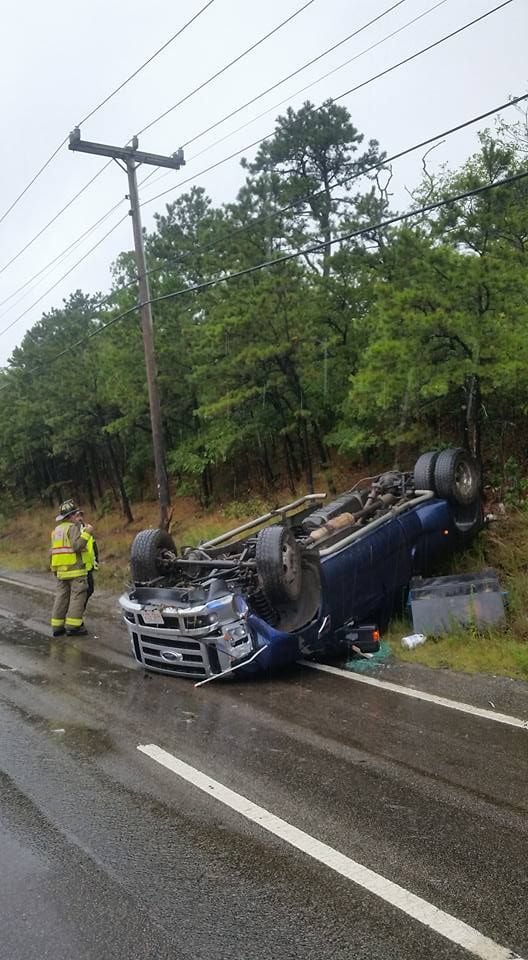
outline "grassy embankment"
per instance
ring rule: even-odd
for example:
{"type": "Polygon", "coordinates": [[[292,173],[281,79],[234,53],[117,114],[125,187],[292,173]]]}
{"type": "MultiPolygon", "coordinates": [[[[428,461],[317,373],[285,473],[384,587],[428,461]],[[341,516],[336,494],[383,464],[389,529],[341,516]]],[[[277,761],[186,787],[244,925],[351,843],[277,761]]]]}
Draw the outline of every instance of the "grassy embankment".
{"type": "MultiPolygon", "coordinates": [[[[400,659],[472,673],[488,673],[528,680],[528,512],[512,510],[509,515],[488,527],[465,554],[456,556],[444,573],[477,571],[490,566],[498,571],[502,587],[507,593],[507,624],[502,628],[486,631],[467,628],[437,639],[429,638],[426,643],[412,651],[402,649],[400,642],[402,636],[413,631],[411,624],[406,620],[393,621],[386,636],[394,655],[400,659]]],[[[118,593],[127,582],[130,545],[135,533],[141,529],[157,525],[157,504],[152,501],[134,504],[134,523],[127,525],[116,511],[89,518],[94,523],[102,561],[97,579],[100,589],[118,593]]],[[[48,537],[54,518],[52,512],[36,507],[0,524],[0,566],[12,570],[46,572],[48,568],[48,537]]],[[[178,498],[174,506],[172,532],[178,545],[193,544],[213,537],[267,510],[266,503],[258,499],[205,511],[189,498],[178,498]]],[[[291,497],[286,495],[277,499],[284,503],[291,497]]]]}
{"type": "Polygon", "coordinates": [[[387,638],[392,650],[401,660],[418,662],[435,668],[450,668],[469,673],[484,673],[528,680],[528,512],[512,509],[508,516],[490,524],[481,533],[467,551],[452,558],[449,567],[442,574],[477,572],[489,566],[497,571],[502,588],[506,594],[506,623],[500,627],[478,630],[474,627],[459,628],[445,636],[428,639],[426,643],[411,651],[401,649],[400,638],[411,631],[409,622],[392,621],[387,638]]]}

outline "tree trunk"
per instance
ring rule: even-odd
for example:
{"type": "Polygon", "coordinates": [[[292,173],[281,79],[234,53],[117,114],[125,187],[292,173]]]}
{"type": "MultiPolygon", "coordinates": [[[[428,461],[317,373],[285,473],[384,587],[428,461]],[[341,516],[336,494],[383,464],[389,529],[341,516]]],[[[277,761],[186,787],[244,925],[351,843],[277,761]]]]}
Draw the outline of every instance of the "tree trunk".
{"type": "Polygon", "coordinates": [[[128,522],[133,522],[133,517],[128,496],[125,489],[123,477],[118,465],[116,454],[110,437],[108,435],[105,439],[111,469],[118,492],[123,514],[128,522]]]}
{"type": "Polygon", "coordinates": [[[317,422],[313,421],[312,424],[313,435],[321,466],[323,469],[329,465],[329,459],[328,452],[321,435],[317,422]]]}
{"type": "Polygon", "coordinates": [[[466,380],[465,387],[466,398],[465,409],[464,438],[466,447],[476,459],[480,461],[481,455],[481,393],[479,377],[475,374],[471,374],[466,380]]]}
{"type": "Polygon", "coordinates": [[[261,443],[259,447],[261,454],[257,459],[257,467],[261,472],[266,486],[273,486],[275,479],[268,454],[267,443],[261,443]]]}
{"type": "Polygon", "coordinates": [[[42,464],[46,488],[46,493],[45,498],[47,503],[50,508],[54,506],[54,486],[53,488],[54,479],[50,469],[50,462],[43,458],[42,464]]]}
{"type": "Polygon", "coordinates": [[[209,505],[212,491],[209,467],[207,464],[201,472],[201,495],[202,505],[206,507],[209,505]]]}
{"type": "Polygon", "coordinates": [[[309,493],[314,493],[313,468],[311,452],[307,426],[306,421],[303,419],[302,430],[302,445],[304,456],[304,461],[306,473],[306,477],[309,493]]]}
{"type": "Polygon", "coordinates": [[[283,442],[285,459],[287,471],[288,481],[289,488],[294,496],[296,495],[296,490],[293,470],[290,451],[289,444],[286,437],[284,437],[283,442]]]}
{"type": "Polygon", "coordinates": [[[90,465],[87,453],[85,453],[83,458],[85,471],[85,483],[87,491],[88,500],[91,508],[94,513],[96,509],[96,503],[94,495],[92,480],[91,475],[90,465]]]}
{"type": "Polygon", "coordinates": [[[102,499],[103,492],[100,480],[98,460],[98,453],[97,449],[90,445],[89,452],[89,458],[91,466],[91,474],[98,499],[102,499]]]}
{"type": "Polygon", "coordinates": [[[295,455],[294,447],[289,437],[286,434],[284,437],[285,446],[289,456],[289,464],[294,477],[295,481],[299,481],[301,474],[301,469],[295,455]]]}

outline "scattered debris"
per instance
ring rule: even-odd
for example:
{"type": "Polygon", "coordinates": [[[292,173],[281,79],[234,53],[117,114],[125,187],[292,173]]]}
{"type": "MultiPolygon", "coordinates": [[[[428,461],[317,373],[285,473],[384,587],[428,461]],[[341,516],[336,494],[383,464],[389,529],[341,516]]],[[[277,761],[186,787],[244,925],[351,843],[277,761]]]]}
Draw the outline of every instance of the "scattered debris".
{"type": "Polygon", "coordinates": [[[401,642],[402,647],[406,649],[413,649],[418,646],[426,642],[427,638],[425,634],[421,633],[416,633],[402,637],[401,642]]]}
{"type": "MultiPolygon", "coordinates": [[[[378,651],[371,654],[368,658],[354,654],[351,648],[349,648],[352,655],[343,665],[345,669],[355,672],[362,672],[369,673],[379,667],[383,666],[390,657],[391,653],[389,644],[382,640],[378,651]]],[[[363,653],[370,651],[362,651],[363,653]]]]}
{"type": "Polygon", "coordinates": [[[372,659],[374,655],[373,653],[367,652],[362,651],[357,645],[353,644],[351,648],[352,652],[361,657],[365,659],[372,659]]]}

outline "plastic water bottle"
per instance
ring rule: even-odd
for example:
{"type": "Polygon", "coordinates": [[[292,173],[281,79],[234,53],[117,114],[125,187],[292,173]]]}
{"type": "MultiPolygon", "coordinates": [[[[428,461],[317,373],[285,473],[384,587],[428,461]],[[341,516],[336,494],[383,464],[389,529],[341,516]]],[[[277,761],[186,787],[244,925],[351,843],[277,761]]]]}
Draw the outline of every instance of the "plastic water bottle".
{"type": "Polygon", "coordinates": [[[424,634],[418,633],[403,637],[401,640],[401,645],[405,648],[410,650],[422,644],[426,641],[427,638],[424,634]]]}

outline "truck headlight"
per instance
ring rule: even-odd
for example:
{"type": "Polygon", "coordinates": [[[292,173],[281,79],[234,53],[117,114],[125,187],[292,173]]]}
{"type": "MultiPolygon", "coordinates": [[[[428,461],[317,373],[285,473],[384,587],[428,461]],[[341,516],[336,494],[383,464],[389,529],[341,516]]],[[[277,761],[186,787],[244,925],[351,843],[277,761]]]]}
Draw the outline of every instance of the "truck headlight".
{"type": "Polygon", "coordinates": [[[238,659],[245,656],[252,651],[252,639],[245,624],[235,623],[223,628],[223,638],[228,648],[229,654],[234,658],[238,659]]]}
{"type": "Polygon", "coordinates": [[[239,594],[235,594],[233,597],[233,606],[237,613],[239,617],[243,618],[247,618],[249,612],[249,608],[247,603],[245,599],[239,594]]]}

